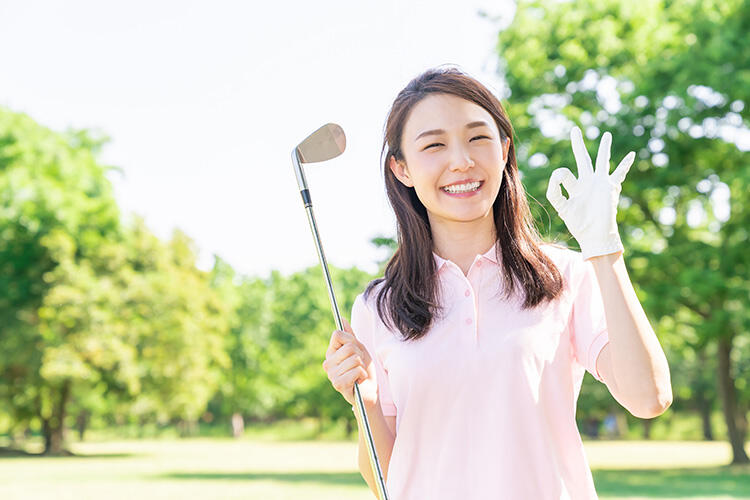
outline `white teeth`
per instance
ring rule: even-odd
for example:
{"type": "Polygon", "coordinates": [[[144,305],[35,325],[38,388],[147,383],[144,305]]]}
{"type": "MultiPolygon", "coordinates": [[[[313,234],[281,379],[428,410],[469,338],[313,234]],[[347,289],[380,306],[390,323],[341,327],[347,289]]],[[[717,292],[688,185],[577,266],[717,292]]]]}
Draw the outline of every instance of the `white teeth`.
{"type": "Polygon", "coordinates": [[[455,193],[466,192],[476,190],[480,186],[481,182],[474,182],[472,183],[463,184],[444,187],[442,189],[446,191],[451,193],[455,193]]]}

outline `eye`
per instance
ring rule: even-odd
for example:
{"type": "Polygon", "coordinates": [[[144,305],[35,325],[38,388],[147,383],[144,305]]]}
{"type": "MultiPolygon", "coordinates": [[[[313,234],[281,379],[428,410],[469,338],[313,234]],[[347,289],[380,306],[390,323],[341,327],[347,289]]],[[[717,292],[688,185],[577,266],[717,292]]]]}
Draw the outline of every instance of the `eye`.
{"type": "MultiPolygon", "coordinates": [[[[422,151],[429,149],[433,146],[442,146],[442,144],[438,142],[433,142],[433,143],[426,146],[425,147],[422,151]]],[[[471,138],[472,142],[475,139],[488,139],[490,138],[485,135],[479,135],[471,138]]]]}
{"type": "MultiPolygon", "coordinates": [[[[431,144],[426,146],[423,150],[424,151],[434,146],[441,146],[444,144],[440,143],[433,143],[431,144]]],[[[491,138],[485,135],[479,135],[481,136],[476,136],[471,139],[472,141],[475,139],[482,139],[482,138],[486,139],[490,139],[491,138]]]]}

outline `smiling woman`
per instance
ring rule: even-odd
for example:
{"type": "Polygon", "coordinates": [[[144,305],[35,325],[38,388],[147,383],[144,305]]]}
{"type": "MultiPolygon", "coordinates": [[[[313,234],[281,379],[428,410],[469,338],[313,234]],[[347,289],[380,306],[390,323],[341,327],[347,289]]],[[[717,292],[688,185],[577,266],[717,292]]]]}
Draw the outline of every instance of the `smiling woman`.
{"type": "MultiPolygon", "coordinates": [[[[608,221],[615,213],[606,210],[616,193],[605,173],[608,154],[600,158],[596,182],[589,182],[586,169],[577,182],[560,169],[551,178],[549,197],[584,248],[584,254],[544,241],[535,230],[516,162],[511,124],[499,100],[479,82],[454,68],[428,70],[410,82],[396,97],[386,123],[383,169],[387,193],[398,223],[398,247],[383,274],[356,297],[347,331],[334,331],[324,365],[335,388],[348,398],[354,382],[365,388],[362,398],[390,495],[400,500],[475,498],[594,499],[598,498],[575,419],[577,400],[586,370],[602,383],[636,416],[656,417],[668,398],[667,383],[654,384],[654,368],[663,373],[658,343],[648,342],[650,357],[639,339],[648,339],[645,317],[631,315],[641,307],[634,293],[622,287],[627,277],[612,265],[618,248],[608,221]],[[553,181],[559,178],[570,188],[570,200],[560,199],[553,181]],[[584,206],[587,200],[602,201],[602,206],[584,206]],[[627,359],[637,360],[637,365],[624,365],[627,359]],[[657,360],[652,367],[645,359],[657,360]]],[[[357,414],[360,431],[360,472],[375,492],[375,486],[357,414]]],[[[628,157],[613,174],[615,181],[625,174],[628,157]]],[[[586,151],[577,140],[572,143],[578,161],[586,151]]]]}
{"type": "Polygon", "coordinates": [[[487,248],[494,237],[491,207],[500,187],[503,169],[507,161],[509,138],[505,137],[501,140],[501,134],[491,115],[480,106],[457,96],[435,93],[416,104],[404,128],[403,150],[406,160],[397,161],[393,156],[389,159],[389,167],[393,173],[405,186],[414,188],[422,204],[426,207],[432,232],[438,248],[446,252],[445,245],[457,235],[457,231],[475,231],[477,224],[481,224],[480,233],[485,235],[487,239],[481,246],[487,248]],[[455,198],[483,198],[482,203],[463,203],[458,206],[454,205],[447,211],[438,206],[446,197],[440,196],[433,200],[431,194],[436,193],[431,186],[436,183],[448,198],[455,198]],[[436,129],[417,132],[435,119],[447,124],[448,129],[436,129]],[[476,219],[482,218],[481,222],[473,222],[467,211],[473,211],[476,219]],[[442,169],[446,162],[450,162],[451,168],[442,169]],[[466,222],[457,226],[449,221],[466,222]],[[473,120],[463,125],[461,120],[473,120]],[[450,239],[445,232],[452,233],[450,239]]]}
{"type": "Polygon", "coordinates": [[[517,168],[510,121],[498,99],[479,82],[457,70],[446,69],[427,72],[411,82],[397,97],[388,118],[383,148],[387,152],[384,164],[384,173],[388,197],[398,220],[399,247],[386,270],[384,291],[389,289],[390,321],[410,339],[421,337],[428,329],[438,301],[439,286],[431,256],[432,251],[456,263],[465,275],[475,255],[483,253],[499,240],[497,251],[503,253],[503,282],[506,298],[519,286],[525,287],[527,307],[534,306],[543,300],[555,298],[562,288],[562,281],[556,267],[539,247],[542,240],[535,230],[517,168]]]}

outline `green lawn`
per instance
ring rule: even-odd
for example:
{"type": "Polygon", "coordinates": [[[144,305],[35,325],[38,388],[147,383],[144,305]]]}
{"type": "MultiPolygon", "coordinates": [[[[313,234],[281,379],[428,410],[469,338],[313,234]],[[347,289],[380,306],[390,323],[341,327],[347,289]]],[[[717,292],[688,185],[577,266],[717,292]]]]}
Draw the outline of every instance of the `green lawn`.
{"type": "MultiPolygon", "coordinates": [[[[240,440],[213,438],[140,440],[74,443],[70,449],[81,456],[61,458],[17,457],[0,458],[0,499],[52,498],[57,499],[174,499],[197,498],[215,499],[312,500],[333,499],[372,500],[372,496],[356,469],[356,443],[351,441],[277,441],[253,437],[240,440]]],[[[730,468],[721,466],[730,458],[728,444],[721,442],[702,442],[586,441],[586,448],[601,499],[630,498],[690,498],[731,499],[750,498],[750,468],[730,468]]]]}

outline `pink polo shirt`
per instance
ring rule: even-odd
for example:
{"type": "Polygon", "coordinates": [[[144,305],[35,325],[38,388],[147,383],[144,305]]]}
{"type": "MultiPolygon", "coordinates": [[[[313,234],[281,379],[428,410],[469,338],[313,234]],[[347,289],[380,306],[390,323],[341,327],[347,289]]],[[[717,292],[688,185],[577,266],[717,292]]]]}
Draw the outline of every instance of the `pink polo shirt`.
{"type": "Polygon", "coordinates": [[[576,404],[585,370],[603,383],[596,369],[596,357],[609,340],[600,289],[591,263],[582,259],[581,253],[546,243],[541,248],[552,259],[565,279],[564,295],[530,310],[521,310],[518,292],[510,302],[494,296],[500,285],[498,271],[503,271],[495,259],[494,248],[482,255],[477,255],[466,277],[457,265],[434,254],[447,307],[444,319],[437,319],[428,333],[417,341],[404,342],[378,318],[374,302],[380,283],[365,300],[362,292],[356,297],[350,322],[358,340],[366,346],[375,363],[380,403],[384,416],[396,415],[396,436],[385,485],[392,500],[521,500],[598,499],[575,418],[576,404]]]}

